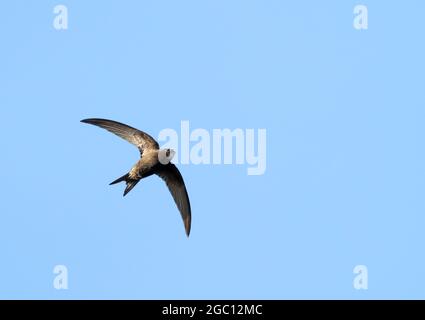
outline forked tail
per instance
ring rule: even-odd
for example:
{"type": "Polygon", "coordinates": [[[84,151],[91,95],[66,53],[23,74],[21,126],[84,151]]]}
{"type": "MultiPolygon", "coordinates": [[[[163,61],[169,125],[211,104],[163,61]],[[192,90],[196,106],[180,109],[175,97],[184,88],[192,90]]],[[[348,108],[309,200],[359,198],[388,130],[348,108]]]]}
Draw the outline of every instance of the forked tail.
{"type": "Polygon", "coordinates": [[[123,196],[126,196],[128,192],[130,192],[136,185],[140,180],[137,180],[129,178],[129,174],[128,173],[110,183],[110,185],[112,185],[125,181],[126,183],[126,188],[125,188],[123,196]]]}

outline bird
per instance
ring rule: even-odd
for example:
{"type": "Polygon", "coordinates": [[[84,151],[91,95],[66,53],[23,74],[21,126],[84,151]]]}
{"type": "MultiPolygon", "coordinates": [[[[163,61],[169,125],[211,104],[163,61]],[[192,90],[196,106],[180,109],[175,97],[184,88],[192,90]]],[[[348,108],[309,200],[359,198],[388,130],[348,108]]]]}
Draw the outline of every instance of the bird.
{"type": "Polygon", "coordinates": [[[112,120],[97,118],[88,118],[80,121],[83,123],[94,125],[107,130],[134,145],[137,147],[140,153],[140,158],[134,166],[127,173],[110,183],[112,185],[122,182],[127,183],[123,195],[126,196],[137,184],[141,180],[155,174],[161,178],[166,184],[182,217],[187,237],[189,237],[191,229],[191,207],[187,190],[182,175],[176,166],[171,161],[176,152],[171,149],[160,149],[157,141],[148,134],[142,131],[122,123],[112,120]]]}

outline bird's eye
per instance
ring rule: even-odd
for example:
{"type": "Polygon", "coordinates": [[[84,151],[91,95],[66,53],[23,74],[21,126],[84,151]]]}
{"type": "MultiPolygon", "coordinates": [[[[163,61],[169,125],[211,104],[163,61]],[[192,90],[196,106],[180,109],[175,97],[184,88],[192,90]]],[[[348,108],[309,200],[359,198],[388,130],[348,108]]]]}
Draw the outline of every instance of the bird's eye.
{"type": "Polygon", "coordinates": [[[171,156],[170,155],[170,149],[167,149],[166,154],[167,157],[171,156]]]}

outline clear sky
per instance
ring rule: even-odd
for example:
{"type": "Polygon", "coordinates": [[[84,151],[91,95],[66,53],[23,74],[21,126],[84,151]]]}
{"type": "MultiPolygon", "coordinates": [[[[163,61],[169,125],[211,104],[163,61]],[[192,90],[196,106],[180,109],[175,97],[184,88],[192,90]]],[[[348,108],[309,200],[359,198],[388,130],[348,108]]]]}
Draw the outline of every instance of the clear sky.
{"type": "Polygon", "coordinates": [[[301,1],[261,0],[77,1],[19,1],[0,3],[0,115],[1,119],[0,298],[78,299],[97,298],[142,299],[233,298],[237,299],[330,298],[425,298],[425,211],[424,190],[425,26],[423,1],[301,1]],[[87,117],[103,117],[127,123],[156,136],[165,128],[180,130],[181,121],[189,121],[191,129],[267,129],[267,168],[264,175],[248,176],[247,165],[179,165],[190,195],[193,216],[192,235],[187,239],[181,219],[165,184],[155,176],[142,181],[126,198],[121,197],[125,185],[107,186],[124,173],[139,159],[136,148],[103,130],[78,122],[87,117]],[[368,5],[368,30],[355,30],[353,8],[360,3],[368,5]],[[53,8],[60,3],[68,7],[68,30],[55,30],[53,8]],[[57,264],[68,267],[68,290],[55,290],[53,269],[57,264]],[[368,290],[355,290],[353,267],[365,264],[368,272],[368,290]]]}

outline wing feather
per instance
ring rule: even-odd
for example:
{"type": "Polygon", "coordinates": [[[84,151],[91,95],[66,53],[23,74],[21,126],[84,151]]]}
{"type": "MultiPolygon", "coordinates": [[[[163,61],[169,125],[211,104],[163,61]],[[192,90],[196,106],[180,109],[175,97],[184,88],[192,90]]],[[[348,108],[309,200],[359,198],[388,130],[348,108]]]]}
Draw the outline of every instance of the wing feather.
{"type": "Polygon", "coordinates": [[[183,220],[187,236],[189,236],[191,227],[191,208],[189,199],[188,195],[182,175],[174,164],[170,163],[167,165],[160,165],[155,173],[164,180],[170,192],[171,193],[183,220]]]}
{"type": "Polygon", "coordinates": [[[141,154],[143,154],[143,150],[148,149],[159,149],[158,143],[148,134],[144,132],[119,122],[114,121],[105,119],[92,118],[88,119],[81,120],[81,122],[90,124],[95,125],[102,128],[107,130],[124,139],[138,148],[141,154]]]}

